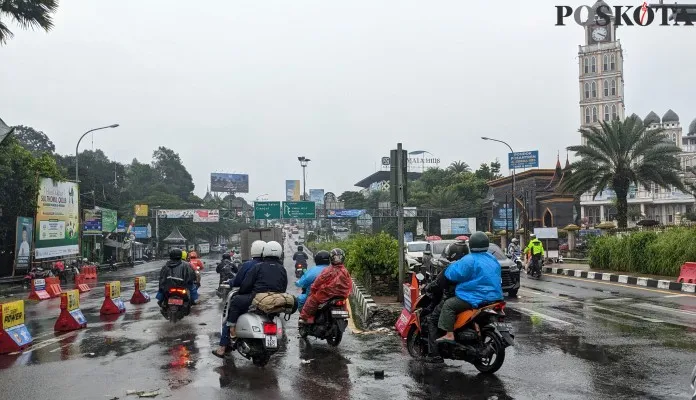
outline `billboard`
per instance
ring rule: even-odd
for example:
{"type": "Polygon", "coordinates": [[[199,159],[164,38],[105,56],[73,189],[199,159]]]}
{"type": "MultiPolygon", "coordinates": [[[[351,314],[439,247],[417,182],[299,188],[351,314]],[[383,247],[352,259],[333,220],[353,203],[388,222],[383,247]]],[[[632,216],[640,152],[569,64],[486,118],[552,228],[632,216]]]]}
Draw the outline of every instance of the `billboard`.
{"type": "Polygon", "coordinates": [[[16,227],[15,264],[15,272],[24,270],[28,270],[30,266],[31,250],[33,239],[33,218],[25,217],[17,217],[16,227]]]}
{"type": "Polygon", "coordinates": [[[94,209],[84,209],[83,226],[83,235],[102,235],[102,227],[101,214],[100,210],[94,209]]]}
{"type": "Polygon", "coordinates": [[[317,204],[323,204],[324,200],[324,189],[310,189],[309,192],[309,200],[314,202],[317,204]]]}
{"type": "Polygon", "coordinates": [[[328,210],[327,213],[326,218],[334,219],[343,218],[357,218],[363,215],[367,211],[360,209],[341,209],[337,210],[328,210]]]}
{"type": "Polygon", "coordinates": [[[194,210],[193,217],[193,222],[219,222],[219,210],[194,210]]]}
{"type": "Polygon", "coordinates": [[[117,224],[117,228],[116,232],[121,233],[125,233],[127,224],[125,220],[118,220],[117,224]]]}
{"type": "Polygon", "coordinates": [[[440,232],[441,235],[470,235],[476,231],[476,218],[453,218],[451,219],[441,219],[440,222],[441,227],[440,232]]]}
{"type": "Polygon", "coordinates": [[[118,227],[117,212],[114,210],[103,208],[101,208],[101,218],[102,228],[103,232],[116,232],[118,227]]]}
{"type": "Polygon", "coordinates": [[[149,213],[148,212],[148,205],[135,205],[134,208],[135,215],[139,217],[147,217],[149,213]]]}
{"type": "Polygon", "coordinates": [[[247,174],[211,173],[211,183],[210,190],[214,192],[241,193],[249,193],[249,179],[247,174]]]}
{"type": "Polygon", "coordinates": [[[286,180],[286,201],[300,201],[301,197],[300,193],[301,189],[299,180],[286,180]]]}
{"type": "Polygon", "coordinates": [[[35,259],[41,259],[78,254],[79,214],[79,195],[78,184],[71,182],[60,182],[47,178],[42,178],[40,182],[37,203],[35,246],[35,259]]]}
{"type": "Polygon", "coordinates": [[[531,168],[538,168],[539,164],[538,157],[539,159],[538,151],[528,151],[524,152],[520,152],[508,153],[508,169],[531,168]]]}
{"type": "Polygon", "coordinates": [[[150,237],[147,226],[134,226],[133,229],[132,233],[134,234],[136,239],[145,239],[150,237]]]}

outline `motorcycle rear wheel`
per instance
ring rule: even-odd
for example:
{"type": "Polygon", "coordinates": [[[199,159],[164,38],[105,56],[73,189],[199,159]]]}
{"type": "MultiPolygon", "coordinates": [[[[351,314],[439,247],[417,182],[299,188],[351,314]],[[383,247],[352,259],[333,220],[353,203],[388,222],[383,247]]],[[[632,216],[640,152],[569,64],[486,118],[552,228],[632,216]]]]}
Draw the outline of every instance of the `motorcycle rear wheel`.
{"type": "Polygon", "coordinates": [[[407,336],[407,349],[409,353],[413,358],[420,359],[424,358],[427,354],[427,342],[421,337],[421,333],[418,329],[414,327],[409,332],[407,336]]]}
{"type": "Polygon", "coordinates": [[[337,347],[340,343],[342,340],[343,333],[339,328],[337,325],[334,328],[335,334],[331,336],[326,338],[328,344],[333,347],[337,347]]]}
{"type": "Polygon", "coordinates": [[[178,310],[173,307],[169,307],[168,310],[168,318],[170,322],[175,323],[178,321],[178,310]]]}
{"type": "Polygon", "coordinates": [[[494,352],[492,356],[488,358],[479,358],[473,365],[482,373],[491,374],[497,372],[503,365],[505,358],[505,347],[501,340],[494,331],[488,330],[481,331],[482,341],[484,348],[490,344],[493,346],[494,352]]]}

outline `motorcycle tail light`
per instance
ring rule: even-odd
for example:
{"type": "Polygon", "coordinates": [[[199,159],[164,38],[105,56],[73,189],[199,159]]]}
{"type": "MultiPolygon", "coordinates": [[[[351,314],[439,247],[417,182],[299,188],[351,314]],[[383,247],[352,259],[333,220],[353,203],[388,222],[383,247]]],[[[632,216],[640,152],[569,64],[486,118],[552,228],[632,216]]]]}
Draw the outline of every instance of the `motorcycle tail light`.
{"type": "Polygon", "coordinates": [[[334,302],[334,305],[339,306],[345,306],[345,304],[346,304],[344,300],[339,300],[334,302]]]}
{"type": "Polygon", "coordinates": [[[504,311],[506,304],[505,302],[499,302],[494,308],[494,310],[499,311],[504,311]]]}
{"type": "Polygon", "coordinates": [[[169,293],[172,294],[186,295],[187,291],[186,289],[180,288],[171,288],[170,290],[169,288],[169,293]]]}
{"type": "Polygon", "coordinates": [[[267,322],[263,324],[263,331],[265,335],[276,335],[277,333],[277,325],[271,322],[267,322]]]}

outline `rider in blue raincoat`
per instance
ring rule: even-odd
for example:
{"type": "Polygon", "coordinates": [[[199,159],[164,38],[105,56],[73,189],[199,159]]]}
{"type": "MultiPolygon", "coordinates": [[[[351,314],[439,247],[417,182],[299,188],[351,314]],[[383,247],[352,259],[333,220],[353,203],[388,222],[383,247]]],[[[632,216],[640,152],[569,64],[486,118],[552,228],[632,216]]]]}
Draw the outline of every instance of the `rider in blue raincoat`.
{"type": "Polygon", "coordinates": [[[301,294],[297,297],[298,301],[298,310],[299,312],[310,294],[310,289],[315,280],[330,263],[330,255],[328,251],[320,251],[316,253],[314,258],[315,266],[307,271],[295,284],[298,287],[306,290],[305,293],[301,294]]]}

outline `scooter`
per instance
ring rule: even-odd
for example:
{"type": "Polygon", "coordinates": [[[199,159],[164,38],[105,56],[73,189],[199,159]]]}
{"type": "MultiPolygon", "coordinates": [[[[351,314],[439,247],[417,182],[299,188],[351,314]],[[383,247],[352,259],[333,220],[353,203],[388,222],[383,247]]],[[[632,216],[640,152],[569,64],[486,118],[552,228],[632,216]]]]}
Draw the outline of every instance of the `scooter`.
{"type": "Polygon", "coordinates": [[[340,343],[344,332],[347,326],[347,322],[349,314],[346,308],[346,298],[335,297],[331,299],[327,302],[320,304],[317,310],[314,324],[300,324],[298,330],[301,338],[305,339],[309,336],[315,337],[321,340],[325,339],[330,346],[337,347],[340,343]]]}
{"type": "Polygon", "coordinates": [[[164,295],[164,299],[162,302],[160,310],[163,316],[172,323],[175,323],[190,313],[191,304],[190,299],[190,294],[188,289],[180,287],[175,287],[169,289],[164,295]]]}
{"type": "Polygon", "coordinates": [[[295,264],[295,275],[297,279],[301,278],[307,270],[307,262],[305,261],[297,261],[295,264]]]}
{"type": "MultiPolygon", "coordinates": [[[[278,314],[274,314],[268,315],[257,310],[252,312],[248,312],[240,316],[236,324],[236,337],[231,344],[232,348],[237,350],[243,357],[252,360],[253,364],[262,367],[266,365],[270,360],[271,356],[277,352],[279,347],[279,342],[283,336],[283,329],[282,322],[278,314]]],[[[229,310],[232,298],[237,294],[237,288],[228,294],[223,311],[222,324],[226,323],[229,310]]]]}

